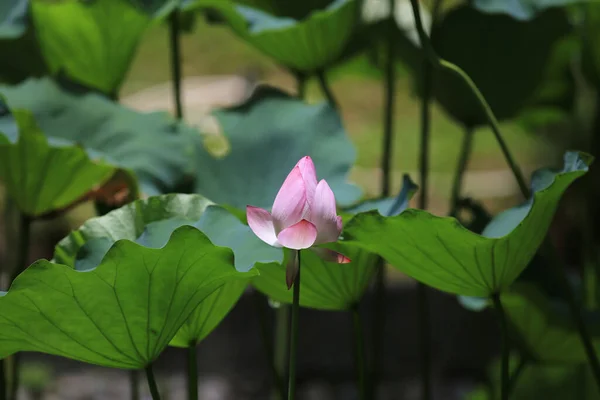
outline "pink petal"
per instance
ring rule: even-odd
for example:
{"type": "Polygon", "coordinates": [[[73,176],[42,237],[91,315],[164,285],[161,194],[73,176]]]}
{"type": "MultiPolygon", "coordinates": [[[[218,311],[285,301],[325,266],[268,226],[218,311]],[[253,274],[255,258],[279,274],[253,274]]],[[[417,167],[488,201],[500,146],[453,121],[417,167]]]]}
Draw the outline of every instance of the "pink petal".
{"type": "Polygon", "coordinates": [[[334,194],[325,180],[321,180],[318,184],[315,193],[314,203],[311,208],[310,220],[317,228],[318,233],[317,244],[336,242],[341,234],[342,226],[341,217],[336,216],[336,203],[334,194]]]}
{"type": "Polygon", "coordinates": [[[252,206],[247,206],[247,216],[248,224],[251,229],[256,235],[258,237],[269,245],[277,247],[281,247],[277,241],[277,237],[275,231],[271,214],[264,209],[252,206]]]}
{"type": "Polygon", "coordinates": [[[314,247],[310,249],[315,252],[319,257],[325,261],[329,262],[333,262],[341,264],[346,264],[352,261],[347,257],[342,254],[329,249],[314,247]]]}
{"type": "Polygon", "coordinates": [[[310,156],[306,156],[300,159],[296,165],[299,168],[305,184],[307,201],[311,205],[312,205],[317,185],[317,181],[316,170],[314,164],[310,156]]]}
{"type": "Polygon", "coordinates": [[[317,229],[313,224],[306,220],[301,220],[301,221],[285,229],[278,234],[277,238],[279,243],[286,248],[298,250],[309,248],[314,244],[317,237],[317,229]]]}
{"type": "Polygon", "coordinates": [[[307,207],[306,196],[306,189],[300,169],[297,165],[292,170],[282,185],[274,201],[271,213],[273,218],[276,233],[282,232],[282,230],[295,224],[302,219],[307,207]]]}

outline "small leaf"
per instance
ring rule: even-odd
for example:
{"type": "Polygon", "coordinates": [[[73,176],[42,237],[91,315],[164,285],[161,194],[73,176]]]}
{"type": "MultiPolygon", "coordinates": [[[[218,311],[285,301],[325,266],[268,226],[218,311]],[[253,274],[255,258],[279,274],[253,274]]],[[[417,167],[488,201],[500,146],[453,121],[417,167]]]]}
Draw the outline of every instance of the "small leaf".
{"type": "Polygon", "coordinates": [[[407,210],[395,217],[386,218],[373,211],[356,215],[346,226],[344,232],[345,242],[378,254],[404,273],[432,287],[455,294],[485,297],[504,290],[517,278],[535,254],[545,235],[562,194],[574,180],[586,173],[592,160],[586,153],[570,153],[565,154],[565,164],[562,171],[539,170],[535,175],[533,184],[534,194],[525,204],[505,212],[496,217],[480,236],[469,231],[452,218],[434,216],[422,210],[407,210]]]}
{"type": "Polygon", "coordinates": [[[218,11],[237,35],[277,62],[291,69],[310,73],[326,67],[338,59],[348,42],[359,19],[359,0],[327,0],[318,2],[301,0],[286,1],[284,6],[276,1],[257,1],[197,0],[188,2],[184,9],[210,9],[218,11]]]}
{"type": "Polygon", "coordinates": [[[355,159],[355,150],[344,130],[339,116],[335,110],[327,104],[309,105],[274,88],[260,86],[247,102],[239,106],[219,111],[215,114],[232,149],[227,155],[218,159],[209,154],[198,137],[196,164],[196,185],[195,192],[203,195],[218,203],[245,209],[248,204],[269,209],[287,174],[299,159],[307,155],[313,158],[320,179],[326,179],[336,196],[339,205],[351,205],[360,197],[360,189],[347,182],[349,171],[355,159]]]}
{"type": "Polygon", "coordinates": [[[2,329],[0,333],[0,358],[20,351],[34,351],[52,354],[106,367],[140,369],[155,360],[198,305],[223,284],[238,279],[247,279],[257,272],[239,273],[233,267],[232,253],[228,250],[214,246],[201,232],[191,227],[182,227],[174,232],[166,246],[160,249],[149,249],[127,240],[116,241],[97,268],[86,272],[79,272],[68,266],[41,260],[32,265],[15,280],[10,290],[0,300],[2,329]]]}
{"type": "Polygon", "coordinates": [[[77,82],[112,96],[116,94],[126,75],[140,40],[151,21],[150,16],[134,6],[127,0],[95,0],[89,1],[65,0],[60,2],[32,1],[32,14],[42,52],[52,74],[60,73],[77,82]]]}
{"type": "Polygon", "coordinates": [[[121,167],[133,171],[138,179],[142,191],[146,194],[151,195],[174,191],[176,187],[186,182],[193,171],[194,137],[199,135],[194,129],[176,121],[166,113],[140,113],[121,106],[99,95],[89,94],[78,96],[67,93],[49,79],[32,79],[16,87],[0,87],[0,91],[12,108],[30,110],[41,129],[48,138],[80,144],[90,151],[108,158],[121,167]]]}

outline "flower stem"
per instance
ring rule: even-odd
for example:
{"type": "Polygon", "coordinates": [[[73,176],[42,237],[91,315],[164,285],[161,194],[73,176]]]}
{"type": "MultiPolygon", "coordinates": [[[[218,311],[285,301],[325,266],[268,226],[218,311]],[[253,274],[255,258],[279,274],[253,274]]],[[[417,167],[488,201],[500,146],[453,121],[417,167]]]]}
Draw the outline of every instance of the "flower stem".
{"type": "Polygon", "coordinates": [[[329,86],[327,79],[326,74],[324,70],[320,70],[317,74],[317,78],[322,91],[326,98],[329,104],[335,109],[339,109],[339,106],[331,89],[329,86]]]}
{"type": "Polygon", "coordinates": [[[151,364],[149,364],[145,369],[148,384],[152,399],[155,400],[160,400],[161,398],[159,392],[154,375],[151,364]]]}
{"type": "Polygon", "coordinates": [[[494,292],[491,297],[496,311],[501,333],[501,400],[509,400],[509,394],[510,382],[509,373],[509,346],[508,329],[506,317],[499,294],[494,292]]]}
{"type": "Polygon", "coordinates": [[[298,323],[299,317],[299,307],[301,275],[301,251],[298,249],[298,271],[293,286],[293,299],[291,321],[289,335],[290,333],[290,339],[288,377],[288,400],[295,400],[296,382],[296,368],[297,358],[298,336],[298,331],[299,327],[298,323]]]}
{"type": "Polygon", "coordinates": [[[287,393],[284,385],[284,381],[286,373],[286,367],[285,366],[288,362],[289,351],[288,348],[290,332],[290,306],[286,304],[282,304],[275,310],[275,353],[273,358],[273,362],[277,378],[279,379],[282,398],[287,398],[287,393]]]}
{"type": "Polygon", "coordinates": [[[366,366],[364,344],[364,338],[362,321],[358,304],[352,307],[353,326],[355,347],[355,362],[357,370],[357,380],[358,384],[359,400],[367,400],[366,366]]]}
{"type": "Polygon", "coordinates": [[[140,400],[139,385],[139,371],[134,369],[129,371],[130,393],[130,399],[133,400],[140,400]]]}
{"type": "Polygon", "coordinates": [[[455,175],[451,194],[450,211],[449,215],[455,217],[457,213],[463,184],[463,180],[471,153],[472,149],[474,129],[465,125],[464,136],[459,157],[459,161],[455,175]]]}
{"type": "MultiPolygon", "coordinates": [[[[256,310],[258,317],[260,331],[266,357],[268,363],[271,370],[272,377],[275,387],[273,396],[282,400],[285,400],[286,394],[280,372],[284,367],[279,368],[275,359],[272,343],[272,339],[269,333],[268,322],[263,299],[263,295],[256,290],[253,295],[256,310]]],[[[283,339],[285,344],[285,340],[287,337],[287,331],[284,331],[283,339]]],[[[284,324],[287,327],[287,318],[283,318],[284,324]]],[[[285,346],[282,346],[283,350],[281,353],[285,354],[285,346]]]]}
{"type": "Polygon", "coordinates": [[[412,7],[419,38],[426,56],[435,68],[440,68],[445,69],[453,73],[463,80],[469,87],[476,97],[485,115],[504,156],[517,181],[519,187],[524,197],[529,199],[530,195],[530,191],[525,179],[519,167],[510,152],[507,145],[502,136],[499,128],[499,124],[491,108],[482,94],[476,85],[466,72],[456,65],[438,57],[423,27],[420,13],[419,0],[410,0],[412,7]]]}
{"type": "Polygon", "coordinates": [[[170,54],[171,58],[171,70],[172,76],[173,92],[175,103],[175,110],[177,119],[183,119],[183,111],[181,91],[182,79],[181,54],[180,37],[180,11],[178,5],[172,12],[169,17],[170,54]]]}
{"type": "Polygon", "coordinates": [[[197,350],[196,343],[192,342],[188,347],[187,352],[187,375],[188,397],[189,400],[198,400],[198,389],[197,356],[197,350]]]}
{"type": "Polygon", "coordinates": [[[522,355],[521,357],[518,365],[512,374],[511,374],[509,383],[508,388],[508,396],[512,395],[511,394],[514,390],[516,386],[518,380],[528,363],[528,358],[522,355]]]}

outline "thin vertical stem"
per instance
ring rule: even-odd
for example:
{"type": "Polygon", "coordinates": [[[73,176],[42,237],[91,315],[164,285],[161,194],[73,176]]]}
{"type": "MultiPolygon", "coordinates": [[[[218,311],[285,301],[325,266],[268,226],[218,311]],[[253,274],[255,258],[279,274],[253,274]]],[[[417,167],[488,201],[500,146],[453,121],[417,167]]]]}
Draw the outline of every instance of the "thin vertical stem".
{"type": "Polygon", "coordinates": [[[187,375],[188,397],[189,400],[198,400],[198,385],[197,358],[196,343],[192,342],[188,347],[187,352],[187,375]]]}
{"type": "Polygon", "coordinates": [[[282,304],[275,310],[275,353],[273,358],[273,362],[277,376],[281,383],[282,397],[287,397],[286,389],[283,383],[286,375],[286,364],[288,364],[289,350],[290,324],[290,306],[286,304],[282,304]]]}
{"type": "Polygon", "coordinates": [[[464,137],[462,143],[456,172],[454,178],[451,195],[450,210],[450,216],[456,216],[461,195],[463,180],[471,154],[473,141],[473,130],[471,127],[465,126],[464,131],[464,137]]]}
{"type": "Polygon", "coordinates": [[[7,358],[1,360],[0,365],[0,400],[6,400],[7,396],[6,373],[5,367],[7,363],[7,358]]]}
{"type": "Polygon", "coordinates": [[[139,371],[134,369],[129,371],[130,392],[130,396],[131,400],[140,400],[139,381],[139,371]]]}
{"type": "Polygon", "coordinates": [[[364,344],[363,326],[358,305],[354,305],[352,309],[353,326],[355,347],[355,361],[357,372],[357,380],[358,384],[359,400],[367,400],[366,366],[364,344]]]}
{"type": "Polygon", "coordinates": [[[173,92],[175,103],[175,110],[177,119],[183,119],[183,111],[181,91],[182,79],[181,53],[180,38],[181,31],[180,26],[180,11],[178,5],[172,12],[169,17],[170,54],[171,58],[171,68],[172,76],[173,92]]]}
{"type": "Polygon", "coordinates": [[[161,399],[152,368],[152,366],[150,363],[145,369],[148,384],[152,399],[155,400],[159,400],[161,399]]]}
{"type": "Polygon", "coordinates": [[[438,57],[429,40],[422,23],[420,12],[419,0],[410,0],[420,41],[425,54],[434,67],[446,69],[459,77],[465,82],[476,97],[485,115],[504,156],[513,174],[524,197],[529,199],[530,195],[530,190],[522,173],[518,165],[514,159],[505,142],[500,131],[499,124],[491,108],[483,95],[476,85],[466,72],[456,65],[438,57]]]}
{"type": "MultiPolygon", "coordinates": [[[[270,333],[269,335],[268,321],[264,305],[263,297],[261,293],[256,290],[253,295],[256,311],[258,316],[259,326],[261,332],[261,336],[266,357],[272,376],[275,387],[275,392],[274,396],[282,400],[285,400],[286,396],[285,389],[280,371],[284,370],[284,366],[278,369],[273,350],[273,343],[270,333]]],[[[288,318],[283,318],[284,326],[288,326],[288,318]]],[[[283,337],[287,339],[287,331],[285,331],[283,337]]],[[[281,353],[285,355],[285,344],[281,353]]]]}
{"type": "MultiPolygon", "coordinates": [[[[11,285],[18,275],[26,269],[28,264],[31,224],[31,217],[21,212],[20,211],[19,219],[18,238],[19,236],[18,249],[16,261],[10,281],[11,285]]],[[[11,356],[11,361],[10,366],[11,370],[9,375],[11,379],[10,390],[8,397],[9,400],[16,400],[20,381],[20,357],[19,353],[16,353],[11,356]]]]}
{"type": "Polygon", "coordinates": [[[509,352],[510,354],[509,346],[508,329],[506,317],[500,297],[500,296],[497,292],[491,296],[497,314],[501,332],[501,400],[508,400],[509,398],[510,379],[509,374],[509,352]]]}
{"type": "Polygon", "coordinates": [[[514,390],[517,384],[517,382],[528,363],[528,358],[524,357],[526,356],[521,356],[520,360],[518,365],[512,374],[511,374],[509,383],[508,388],[508,395],[509,397],[514,390]]]}
{"type": "Polygon", "coordinates": [[[320,70],[317,74],[317,78],[322,91],[326,98],[329,104],[336,109],[339,109],[339,106],[331,89],[329,86],[327,79],[326,74],[324,70],[320,70]]]}
{"type": "Polygon", "coordinates": [[[301,251],[298,250],[298,271],[293,286],[293,299],[291,319],[290,330],[290,340],[288,376],[288,400],[294,400],[296,392],[296,370],[297,358],[298,336],[299,324],[298,326],[300,306],[299,308],[301,273],[301,251]]]}
{"type": "Polygon", "coordinates": [[[306,96],[306,92],[307,76],[303,73],[299,72],[295,73],[295,74],[297,85],[297,95],[300,99],[304,100],[306,96]]]}

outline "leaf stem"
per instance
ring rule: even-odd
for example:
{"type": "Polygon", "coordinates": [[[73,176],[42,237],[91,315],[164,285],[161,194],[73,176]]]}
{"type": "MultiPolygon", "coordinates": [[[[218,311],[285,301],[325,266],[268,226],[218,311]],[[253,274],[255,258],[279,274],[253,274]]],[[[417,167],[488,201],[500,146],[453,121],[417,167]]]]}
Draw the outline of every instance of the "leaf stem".
{"type": "MultiPolygon", "coordinates": [[[[269,334],[268,323],[264,305],[263,296],[259,291],[254,291],[253,296],[256,310],[258,317],[260,331],[266,358],[270,368],[275,388],[275,396],[282,400],[285,400],[286,396],[285,388],[279,371],[277,367],[277,363],[274,356],[273,345],[272,347],[273,341],[269,334]]],[[[285,331],[283,336],[284,342],[287,336],[287,331],[285,331]]],[[[283,318],[284,324],[287,327],[287,318],[283,318]]],[[[282,346],[283,350],[282,352],[285,356],[285,346],[282,346]]]]}
{"type": "Polygon", "coordinates": [[[330,105],[337,110],[339,109],[339,105],[336,100],[332,90],[329,86],[327,79],[326,74],[324,70],[317,71],[317,78],[322,91],[330,105]]]}
{"type": "Polygon", "coordinates": [[[275,310],[275,353],[273,358],[273,362],[278,379],[279,379],[282,392],[282,398],[287,398],[287,393],[284,385],[284,381],[286,373],[286,364],[288,363],[289,347],[288,349],[290,333],[290,306],[286,304],[282,304],[275,310]]]}
{"type": "Polygon", "coordinates": [[[367,400],[366,364],[365,358],[364,337],[362,321],[358,304],[356,304],[351,308],[353,323],[355,349],[355,361],[357,372],[357,380],[358,384],[359,400],[367,400]]]}
{"type": "Polygon", "coordinates": [[[139,383],[139,371],[134,369],[129,371],[130,392],[130,396],[131,400],[140,400],[139,383]]]}
{"type": "Polygon", "coordinates": [[[188,346],[187,353],[187,375],[188,397],[189,400],[198,400],[198,383],[197,360],[197,347],[195,342],[193,342],[188,346]]]}
{"type": "Polygon", "coordinates": [[[476,97],[485,115],[504,156],[517,181],[519,187],[524,197],[529,199],[530,195],[530,190],[520,169],[509,150],[507,145],[502,136],[500,131],[499,124],[491,108],[481,92],[473,81],[466,72],[456,65],[441,58],[437,55],[423,27],[420,13],[419,0],[410,0],[420,41],[425,54],[434,67],[445,69],[453,73],[463,80],[469,87],[476,97]]]}
{"type": "Polygon", "coordinates": [[[299,318],[299,309],[301,269],[301,251],[298,249],[298,271],[293,286],[293,298],[291,319],[290,328],[290,339],[288,377],[288,400],[294,400],[296,392],[296,376],[297,354],[299,326],[298,324],[299,318]]]}
{"type": "Polygon", "coordinates": [[[0,400],[6,400],[7,396],[6,373],[5,367],[7,363],[8,358],[5,358],[1,360],[0,365],[0,400]]]}
{"type": "Polygon", "coordinates": [[[514,390],[516,386],[518,380],[528,363],[528,358],[524,356],[521,356],[519,363],[514,372],[511,374],[508,386],[508,396],[512,395],[511,394],[514,390]]]}
{"type": "Polygon", "coordinates": [[[149,364],[145,369],[148,384],[152,399],[155,400],[159,400],[161,399],[154,375],[151,364],[149,364]]]}
{"type": "Polygon", "coordinates": [[[183,119],[183,111],[181,90],[182,82],[181,50],[180,41],[180,11],[178,5],[171,13],[169,17],[170,57],[171,55],[171,70],[172,76],[173,92],[175,103],[175,110],[177,119],[183,119]]]}
{"type": "Polygon", "coordinates": [[[451,194],[450,211],[449,215],[455,217],[458,211],[462,188],[464,175],[471,155],[474,132],[473,128],[466,126],[464,128],[464,135],[461,147],[457,169],[455,175],[451,194]]]}
{"type": "Polygon", "coordinates": [[[501,400],[509,400],[509,394],[510,382],[509,373],[509,344],[508,329],[506,317],[500,297],[500,293],[494,293],[491,297],[496,311],[501,333],[501,400]]]}
{"type": "Polygon", "coordinates": [[[307,77],[304,73],[298,72],[295,73],[297,88],[297,95],[300,99],[304,100],[306,96],[306,91],[307,77]]]}

